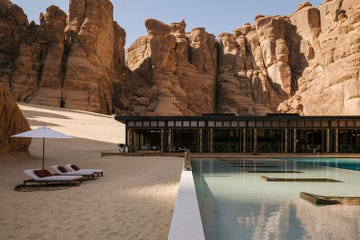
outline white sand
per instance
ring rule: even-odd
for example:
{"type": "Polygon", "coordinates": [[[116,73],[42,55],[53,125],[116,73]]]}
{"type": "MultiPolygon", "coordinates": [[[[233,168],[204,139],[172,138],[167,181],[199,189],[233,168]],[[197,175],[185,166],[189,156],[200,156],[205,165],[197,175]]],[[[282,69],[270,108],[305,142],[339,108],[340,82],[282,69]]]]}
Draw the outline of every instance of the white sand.
{"type": "Polygon", "coordinates": [[[45,125],[76,138],[63,140],[50,139],[46,140],[45,165],[47,169],[56,164],[74,163],[84,168],[100,168],[104,170],[105,176],[93,181],[85,181],[80,186],[54,191],[16,192],[13,188],[27,178],[23,173],[24,169],[41,168],[41,140],[34,138],[29,150],[31,155],[20,153],[0,156],[0,197],[1,201],[0,216],[0,239],[15,239],[19,240],[32,239],[56,240],[69,239],[117,239],[167,239],[182,167],[182,158],[170,157],[138,157],[122,156],[100,157],[100,152],[117,151],[116,144],[124,141],[124,126],[108,116],[77,111],[67,111],[60,109],[21,104],[20,107],[33,128],[45,125]]]}

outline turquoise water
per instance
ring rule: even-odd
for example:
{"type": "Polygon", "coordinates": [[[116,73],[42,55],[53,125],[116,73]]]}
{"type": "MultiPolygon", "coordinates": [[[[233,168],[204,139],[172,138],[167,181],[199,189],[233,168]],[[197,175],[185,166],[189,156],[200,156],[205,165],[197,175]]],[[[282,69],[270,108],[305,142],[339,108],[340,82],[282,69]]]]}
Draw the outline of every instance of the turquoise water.
{"type": "Polygon", "coordinates": [[[315,165],[331,167],[347,169],[352,170],[360,171],[360,161],[359,159],[347,158],[322,158],[316,157],[314,158],[282,158],[282,159],[295,161],[299,162],[304,163],[315,165]]]}
{"type": "MultiPolygon", "coordinates": [[[[313,160],[299,159],[284,160],[272,159],[224,159],[228,161],[216,159],[193,159],[192,164],[194,178],[205,235],[207,240],[258,239],[292,239],[360,239],[360,206],[347,206],[339,205],[317,206],[298,197],[300,192],[306,192],[320,195],[337,196],[360,196],[360,172],[331,167],[327,167],[330,161],[325,164],[314,164],[313,160]],[[285,178],[331,178],[340,182],[267,182],[262,180],[261,176],[285,178]],[[286,170],[292,172],[278,172],[286,170]]],[[[342,165],[339,158],[335,165],[342,165]]],[[[360,163],[359,159],[350,161],[360,163]]]]}

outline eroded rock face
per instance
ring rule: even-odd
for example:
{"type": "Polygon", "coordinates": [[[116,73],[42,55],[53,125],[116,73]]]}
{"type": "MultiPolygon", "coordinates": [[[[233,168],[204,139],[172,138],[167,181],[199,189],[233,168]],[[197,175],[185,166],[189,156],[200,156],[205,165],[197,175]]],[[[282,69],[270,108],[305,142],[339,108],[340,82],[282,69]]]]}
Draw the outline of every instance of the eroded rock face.
{"type": "Polygon", "coordinates": [[[30,130],[30,127],[27,121],[22,114],[16,103],[14,98],[7,88],[0,84],[0,154],[4,154],[8,152],[15,151],[26,151],[31,143],[31,139],[25,138],[11,138],[12,135],[25,131],[30,130]]]}
{"type": "Polygon", "coordinates": [[[360,80],[359,76],[360,68],[360,3],[355,0],[332,0],[322,4],[318,9],[308,5],[295,12],[290,18],[292,24],[296,27],[298,35],[302,37],[299,41],[300,50],[298,54],[293,56],[303,60],[300,69],[296,67],[295,60],[293,68],[297,70],[297,87],[293,96],[277,108],[284,112],[299,112],[305,115],[360,115],[360,80]]]}
{"type": "Polygon", "coordinates": [[[255,115],[278,111],[288,113],[298,113],[306,115],[350,115],[359,114],[360,108],[360,84],[359,80],[360,58],[359,24],[360,14],[360,4],[353,0],[333,0],[327,1],[317,8],[308,3],[301,4],[295,13],[288,17],[279,17],[257,16],[254,25],[247,24],[234,30],[232,34],[222,34],[218,37],[221,43],[219,51],[218,80],[218,111],[255,115]]]}
{"type": "Polygon", "coordinates": [[[19,7],[6,1],[1,1],[0,29],[6,34],[0,34],[0,38],[7,41],[0,41],[0,49],[7,50],[0,53],[0,63],[4,68],[0,69],[0,79],[10,90],[17,100],[22,101],[59,107],[65,107],[104,113],[113,113],[112,103],[113,89],[112,83],[118,79],[119,70],[124,68],[125,57],[124,52],[125,32],[113,19],[112,15],[113,9],[110,1],[99,1],[95,0],[87,1],[75,0],[70,2],[68,22],[66,14],[56,6],[47,7],[46,14],[40,13],[40,25],[27,22],[26,16],[19,7]]]}
{"type": "Polygon", "coordinates": [[[148,35],[142,37],[135,41],[127,51],[127,65],[136,75],[135,80],[125,84],[128,90],[132,88],[130,85],[135,85],[136,87],[134,94],[129,96],[129,91],[123,90],[123,94],[119,96],[121,106],[126,106],[127,114],[152,115],[196,115],[206,112],[213,112],[215,104],[216,50],[216,41],[214,36],[205,32],[205,29],[194,29],[190,34],[185,34],[185,22],[175,23],[168,25],[153,19],[149,19],[144,23],[147,28],[148,35]]]}

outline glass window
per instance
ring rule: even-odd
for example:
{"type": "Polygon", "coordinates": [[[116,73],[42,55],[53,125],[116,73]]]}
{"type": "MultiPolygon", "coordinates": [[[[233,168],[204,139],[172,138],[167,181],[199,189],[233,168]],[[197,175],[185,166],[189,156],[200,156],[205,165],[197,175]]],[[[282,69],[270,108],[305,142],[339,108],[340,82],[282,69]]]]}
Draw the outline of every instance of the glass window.
{"type": "Polygon", "coordinates": [[[151,121],[151,125],[152,127],[156,127],[157,125],[157,121],[151,121]]]}
{"type": "Polygon", "coordinates": [[[232,121],[231,123],[231,127],[237,127],[238,126],[238,122],[236,121],[232,121]]]}
{"type": "Polygon", "coordinates": [[[176,123],[176,127],[182,127],[182,122],[180,121],[176,121],[175,125],[176,123]]]}
{"type": "Polygon", "coordinates": [[[228,121],[226,121],[222,124],[224,124],[224,127],[230,127],[230,122],[228,121]]]}
{"type": "Polygon", "coordinates": [[[279,122],[274,120],[273,122],[272,120],[272,126],[275,127],[279,127],[279,122]]]}
{"type": "Polygon", "coordinates": [[[313,127],[321,127],[321,122],[319,121],[313,121],[313,127]]]}
{"type": "Polygon", "coordinates": [[[165,121],[160,121],[158,122],[159,126],[160,127],[165,127],[165,121]]]}
{"type": "Polygon", "coordinates": [[[214,123],[215,125],[214,121],[209,121],[208,124],[209,127],[214,127],[214,123]]]}
{"type": "Polygon", "coordinates": [[[265,127],[271,127],[271,121],[265,121],[264,126],[265,127]]]}
{"type": "Polygon", "coordinates": [[[136,127],[142,127],[142,122],[140,121],[136,121],[136,127]]]}
{"type": "Polygon", "coordinates": [[[170,127],[174,127],[174,121],[168,121],[168,126],[170,127]]]}
{"type": "Polygon", "coordinates": [[[348,120],[347,123],[347,127],[354,127],[355,125],[353,120],[348,120]]]}
{"type": "Polygon", "coordinates": [[[222,127],[223,125],[222,121],[216,121],[216,127],[222,127]]]}
{"type": "Polygon", "coordinates": [[[324,120],[323,120],[322,123],[322,127],[329,127],[328,124],[329,126],[328,121],[324,120]]]}
{"type": "Polygon", "coordinates": [[[190,126],[190,122],[188,121],[183,121],[183,127],[189,127],[190,126]]]}
{"type": "Polygon", "coordinates": [[[135,122],[134,121],[130,121],[128,125],[130,126],[128,127],[134,127],[135,126],[135,122]]]}
{"type": "Polygon", "coordinates": [[[263,127],[263,121],[256,121],[256,127],[263,127]]]}
{"type": "Polygon", "coordinates": [[[339,127],[346,127],[346,121],[342,120],[340,121],[339,122],[339,127]]]}
{"type": "Polygon", "coordinates": [[[150,126],[150,122],[148,121],[144,121],[143,124],[144,127],[149,127],[150,126]]]}
{"type": "Polygon", "coordinates": [[[248,125],[249,123],[249,127],[255,127],[255,121],[249,121],[248,125]]]}
{"type": "Polygon", "coordinates": [[[239,123],[239,127],[246,127],[246,121],[240,121],[239,123]]]}
{"type": "Polygon", "coordinates": [[[356,127],[360,127],[360,120],[356,120],[356,127]]]}
{"type": "Polygon", "coordinates": [[[205,121],[199,121],[199,127],[205,127],[205,121]]]}
{"type": "Polygon", "coordinates": [[[331,126],[334,127],[338,127],[338,121],[336,120],[332,120],[331,122],[331,126]]]}
{"type": "Polygon", "coordinates": [[[298,127],[305,127],[305,125],[304,121],[299,121],[301,120],[297,121],[298,127]]]}
{"type": "Polygon", "coordinates": [[[197,121],[191,121],[191,127],[197,127],[197,121]]]}
{"type": "Polygon", "coordinates": [[[285,120],[281,121],[280,122],[280,126],[283,127],[287,127],[287,121],[285,120]]]}

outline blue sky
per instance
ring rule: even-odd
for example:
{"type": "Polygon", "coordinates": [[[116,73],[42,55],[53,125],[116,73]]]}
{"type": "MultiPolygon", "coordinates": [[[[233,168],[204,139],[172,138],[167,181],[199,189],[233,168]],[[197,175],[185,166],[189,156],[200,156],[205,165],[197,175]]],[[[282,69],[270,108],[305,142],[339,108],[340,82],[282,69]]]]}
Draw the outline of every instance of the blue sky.
{"type": "MultiPolygon", "coordinates": [[[[236,28],[248,22],[253,24],[256,15],[260,14],[273,16],[274,15],[288,15],[294,12],[299,4],[307,0],[226,0],[221,1],[211,0],[184,0],[180,1],[164,0],[112,0],[114,8],[114,20],[118,22],[120,26],[124,28],[127,34],[126,43],[126,48],[139,37],[146,34],[146,29],[144,25],[145,19],[154,18],[159,20],[167,24],[174,22],[178,22],[184,19],[187,25],[186,31],[190,31],[195,27],[205,27],[207,32],[214,34],[216,36],[223,32],[231,32],[236,28]]],[[[67,13],[68,11],[68,0],[10,0],[14,3],[22,7],[29,20],[35,20],[38,24],[38,19],[40,12],[45,12],[46,8],[51,5],[55,5],[59,7],[67,13]]],[[[325,0],[308,0],[314,6],[318,6],[325,0]]]]}

